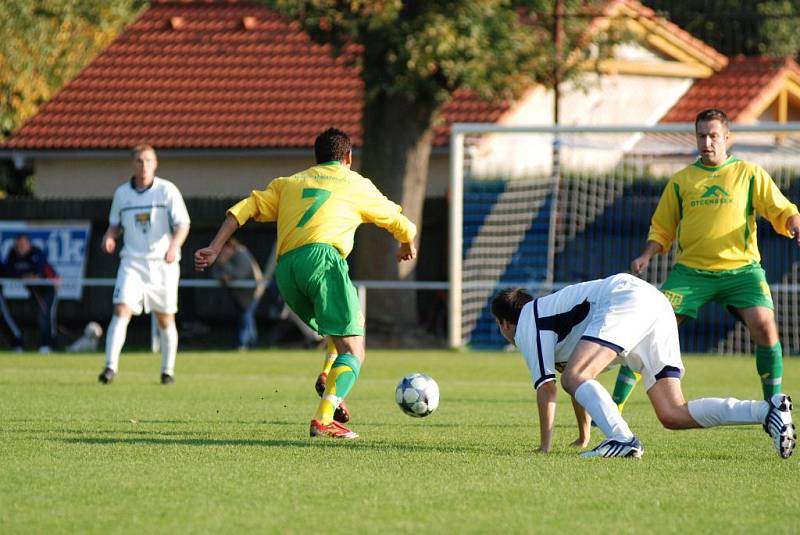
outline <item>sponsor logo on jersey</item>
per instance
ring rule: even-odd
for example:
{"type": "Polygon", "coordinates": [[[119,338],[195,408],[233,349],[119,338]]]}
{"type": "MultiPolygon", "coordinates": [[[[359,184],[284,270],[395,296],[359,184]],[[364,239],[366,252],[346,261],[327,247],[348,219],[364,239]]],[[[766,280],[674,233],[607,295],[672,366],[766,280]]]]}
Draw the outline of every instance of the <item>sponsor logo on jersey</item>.
{"type": "Polygon", "coordinates": [[[664,290],[663,292],[674,309],[677,309],[682,303],[684,297],[682,294],[678,293],[668,290],[664,290]]]}
{"type": "Polygon", "coordinates": [[[135,226],[139,228],[143,233],[147,233],[151,227],[151,221],[150,212],[142,212],[134,214],[134,218],[135,226]]]}
{"type": "Polygon", "coordinates": [[[691,201],[690,205],[693,207],[707,205],[722,205],[732,203],[733,201],[727,191],[718,185],[712,185],[707,187],[700,199],[691,201]]]}

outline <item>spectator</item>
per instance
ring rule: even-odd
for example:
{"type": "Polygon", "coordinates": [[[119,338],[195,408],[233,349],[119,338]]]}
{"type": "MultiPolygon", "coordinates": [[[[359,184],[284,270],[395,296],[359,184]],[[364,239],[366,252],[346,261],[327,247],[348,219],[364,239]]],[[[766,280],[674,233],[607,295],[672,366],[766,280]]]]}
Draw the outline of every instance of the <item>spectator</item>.
{"type": "Polygon", "coordinates": [[[222,248],[216,263],[212,266],[211,273],[227,290],[239,315],[238,330],[238,350],[245,351],[256,345],[258,336],[255,318],[255,312],[264,293],[265,288],[264,284],[259,284],[254,288],[231,287],[230,283],[237,281],[253,281],[262,283],[264,279],[262,272],[250,251],[235,238],[230,238],[222,248]]]}
{"type": "MultiPolygon", "coordinates": [[[[55,270],[47,261],[46,256],[42,250],[32,244],[28,235],[20,234],[16,237],[14,246],[8,254],[5,268],[8,277],[24,279],[47,279],[57,283],[58,276],[55,270]]],[[[56,286],[52,285],[28,285],[27,289],[31,300],[36,310],[40,336],[39,353],[50,353],[55,345],[57,297],[56,286]]],[[[22,347],[21,333],[17,337],[15,347],[22,347]]]]}
{"type": "MultiPolygon", "coordinates": [[[[12,348],[16,352],[23,352],[23,346],[22,333],[11,314],[3,295],[2,288],[0,288],[0,314],[3,318],[2,327],[11,343],[12,348]]],[[[5,265],[0,257],[0,277],[8,277],[5,265]]]]}

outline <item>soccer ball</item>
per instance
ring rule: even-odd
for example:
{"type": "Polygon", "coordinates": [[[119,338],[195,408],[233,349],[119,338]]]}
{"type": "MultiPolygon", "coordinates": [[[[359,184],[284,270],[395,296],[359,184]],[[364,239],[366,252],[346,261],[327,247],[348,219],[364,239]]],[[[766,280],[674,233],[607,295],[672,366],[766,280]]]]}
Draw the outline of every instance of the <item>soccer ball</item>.
{"type": "Polygon", "coordinates": [[[402,410],[407,414],[414,417],[423,417],[428,415],[435,411],[439,404],[439,389],[438,385],[434,379],[427,375],[419,373],[412,373],[407,375],[401,380],[396,389],[395,398],[397,403],[402,410]]]}

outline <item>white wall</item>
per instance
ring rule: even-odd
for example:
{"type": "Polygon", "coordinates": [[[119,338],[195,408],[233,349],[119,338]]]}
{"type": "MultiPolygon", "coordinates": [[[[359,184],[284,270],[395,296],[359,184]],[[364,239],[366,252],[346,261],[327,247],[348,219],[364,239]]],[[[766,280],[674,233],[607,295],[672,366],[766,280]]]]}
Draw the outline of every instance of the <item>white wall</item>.
{"type": "MultiPolygon", "coordinates": [[[[186,157],[160,156],[157,175],[175,183],[186,197],[245,196],[253,189],[263,189],[269,180],[278,176],[287,176],[313,165],[313,155],[309,152],[309,156],[242,156],[238,157],[210,156],[186,157]]],[[[131,160],[122,157],[101,159],[34,159],[35,181],[34,191],[38,198],[110,198],[116,188],[132,175],[131,160]]],[[[449,171],[447,154],[438,154],[431,157],[428,197],[442,197],[447,187],[449,171]]],[[[355,163],[357,170],[359,162],[356,156],[355,163]]]]}
{"type": "MultiPolygon", "coordinates": [[[[563,125],[654,125],[692,85],[692,79],[630,75],[605,75],[587,74],[582,81],[582,88],[568,83],[561,89],[560,118],[563,125]]],[[[549,174],[552,167],[552,149],[553,137],[549,135],[505,134],[487,136],[476,149],[476,163],[473,169],[480,176],[490,177],[499,173],[514,176],[521,176],[539,173],[549,174]]],[[[603,135],[563,135],[562,166],[575,169],[606,169],[615,165],[623,152],[636,142],[635,136],[603,135]]],[[[503,119],[502,124],[515,125],[550,125],[553,121],[553,91],[540,87],[529,92],[515,109],[503,119]]]]}

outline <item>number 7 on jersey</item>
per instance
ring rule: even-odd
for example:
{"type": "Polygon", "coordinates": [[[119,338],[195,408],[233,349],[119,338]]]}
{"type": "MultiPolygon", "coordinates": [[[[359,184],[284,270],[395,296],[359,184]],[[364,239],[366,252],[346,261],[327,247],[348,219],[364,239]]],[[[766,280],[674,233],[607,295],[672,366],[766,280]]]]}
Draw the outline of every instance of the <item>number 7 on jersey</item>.
{"type": "Polygon", "coordinates": [[[315,197],[314,201],[303,215],[297,224],[296,228],[302,228],[313,216],[326,201],[330,198],[331,194],[329,190],[317,188],[306,188],[302,190],[302,197],[304,198],[315,197]]]}

